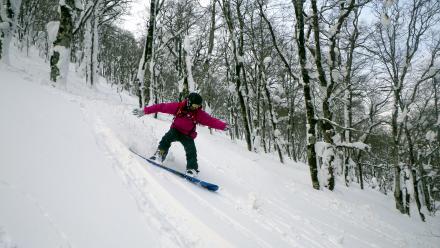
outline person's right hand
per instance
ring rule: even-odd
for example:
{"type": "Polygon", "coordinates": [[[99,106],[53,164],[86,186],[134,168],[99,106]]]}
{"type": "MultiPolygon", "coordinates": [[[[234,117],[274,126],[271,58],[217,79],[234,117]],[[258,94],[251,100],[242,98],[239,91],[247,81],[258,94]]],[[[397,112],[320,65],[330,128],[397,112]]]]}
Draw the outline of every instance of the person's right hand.
{"type": "Polygon", "coordinates": [[[229,131],[230,130],[230,126],[227,124],[225,127],[224,131],[229,131]]]}

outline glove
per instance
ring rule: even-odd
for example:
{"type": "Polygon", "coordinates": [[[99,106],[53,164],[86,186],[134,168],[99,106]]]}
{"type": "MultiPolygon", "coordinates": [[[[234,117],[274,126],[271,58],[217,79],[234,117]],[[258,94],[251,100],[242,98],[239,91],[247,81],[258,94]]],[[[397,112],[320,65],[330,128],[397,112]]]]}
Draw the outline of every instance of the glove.
{"type": "Polygon", "coordinates": [[[138,108],[137,108],[133,110],[132,113],[132,114],[137,116],[139,118],[145,115],[144,111],[142,110],[144,109],[138,108]]]}
{"type": "Polygon", "coordinates": [[[225,129],[223,130],[225,131],[229,131],[230,129],[229,125],[226,125],[225,129]]]}

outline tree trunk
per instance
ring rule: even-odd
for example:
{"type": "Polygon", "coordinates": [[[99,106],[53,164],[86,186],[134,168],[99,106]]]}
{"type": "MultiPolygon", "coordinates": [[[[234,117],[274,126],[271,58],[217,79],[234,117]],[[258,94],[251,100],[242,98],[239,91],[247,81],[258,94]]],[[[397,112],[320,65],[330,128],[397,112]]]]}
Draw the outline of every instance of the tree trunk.
{"type": "MultiPolygon", "coordinates": [[[[440,147],[440,114],[438,102],[440,97],[438,92],[438,88],[440,84],[440,76],[435,76],[437,77],[434,77],[432,83],[433,81],[434,100],[435,118],[436,116],[437,124],[436,131],[437,143],[440,147]]],[[[440,149],[437,149],[436,155],[436,161],[440,161],[440,149]]]]}
{"type": "Polygon", "coordinates": [[[401,172],[399,154],[399,142],[398,125],[397,121],[398,115],[398,110],[399,102],[398,102],[400,91],[396,92],[398,89],[394,90],[394,109],[392,115],[392,130],[393,142],[392,155],[394,171],[394,196],[396,205],[396,209],[398,209],[403,215],[405,212],[403,201],[403,196],[401,188],[401,172]]]}
{"type": "Polygon", "coordinates": [[[147,35],[143,55],[141,60],[139,66],[137,77],[135,81],[135,86],[139,100],[140,107],[147,105],[151,100],[151,85],[153,77],[152,73],[154,64],[153,59],[153,41],[155,37],[154,33],[155,29],[157,9],[157,0],[151,0],[150,5],[150,12],[148,26],[147,35]]]}
{"type": "MultiPolygon", "coordinates": [[[[354,51],[356,47],[356,43],[359,36],[358,23],[359,18],[360,14],[358,10],[354,9],[355,17],[353,21],[354,30],[349,39],[350,45],[347,55],[346,69],[346,73],[344,76],[344,82],[346,89],[344,93],[345,102],[344,103],[344,125],[347,129],[352,126],[352,115],[353,117],[352,108],[353,93],[352,86],[352,75],[354,51]]],[[[345,130],[344,138],[345,142],[351,143],[351,133],[349,129],[345,130]]],[[[351,159],[353,153],[350,149],[346,149],[345,155],[347,160],[351,159]]],[[[349,182],[347,177],[349,168],[347,167],[347,163],[345,163],[345,180],[347,187],[349,182]]]]}
{"type": "Polygon", "coordinates": [[[6,64],[10,64],[10,56],[9,54],[10,44],[12,37],[13,30],[15,26],[15,11],[12,5],[11,0],[0,0],[0,61],[2,61],[6,64]]]}
{"type": "MultiPolygon", "coordinates": [[[[237,41],[236,39],[233,22],[231,14],[230,5],[230,0],[224,0],[223,3],[223,11],[225,16],[233,47],[234,59],[235,65],[234,78],[236,89],[237,94],[240,107],[241,117],[245,133],[245,137],[247,145],[247,149],[252,152],[252,145],[251,132],[248,117],[245,98],[242,91],[242,86],[243,88],[242,82],[241,75],[243,67],[243,30],[240,30],[240,37],[237,41]]],[[[238,13],[240,6],[236,6],[238,13]]]]}
{"type": "MultiPolygon", "coordinates": [[[[313,13],[312,19],[314,36],[315,48],[315,63],[317,67],[319,81],[322,87],[325,87],[326,91],[325,97],[322,103],[322,107],[324,118],[327,120],[332,120],[332,114],[330,110],[330,105],[329,101],[333,86],[332,82],[328,85],[325,72],[322,63],[321,51],[320,32],[318,17],[319,13],[318,12],[316,0],[312,0],[311,2],[313,13]]],[[[332,190],[334,189],[334,173],[333,162],[335,159],[334,155],[335,153],[334,151],[329,153],[330,155],[322,160],[322,170],[328,170],[328,176],[325,186],[332,190]]],[[[327,121],[319,121],[320,127],[325,142],[329,144],[325,149],[330,149],[334,150],[332,137],[334,134],[333,126],[327,121]]]]}
{"type": "Polygon", "coordinates": [[[101,0],[97,0],[97,2],[95,3],[91,1],[88,4],[87,9],[91,9],[92,13],[86,22],[85,27],[86,25],[84,37],[85,49],[85,58],[83,63],[85,63],[86,82],[89,87],[93,88],[97,82],[98,75],[97,56],[98,58],[99,46],[98,27],[101,4],[101,0]]]}
{"type": "Polygon", "coordinates": [[[208,43],[208,47],[207,56],[204,62],[203,66],[204,78],[205,82],[209,81],[211,76],[210,73],[210,63],[213,50],[214,46],[214,42],[215,26],[216,21],[215,17],[216,13],[216,0],[211,0],[211,21],[209,34],[208,43]]]}
{"type": "Polygon", "coordinates": [[[6,34],[8,27],[9,29],[9,23],[7,22],[8,21],[3,19],[7,18],[1,13],[4,13],[3,9],[5,5],[4,6],[3,0],[0,0],[0,61],[4,60],[3,52],[5,40],[5,32],[6,34]]]}
{"type": "Polygon", "coordinates": [[[316,122],[312,97],[310,86],[310,78],[306,66],[307,63],[305,38],[304,33],[303,3],[303,1],[299,0],[292,0],[294,7],[295,7],[296,25],[298,52],[298,54],[300,61],[303,84],[304,99],[305,101],[307,120],[307,153],[308,161],[312,182],[313,188],[319,190],[320,186],[319,185],[317,163],[316,153],[315,149],[316,137],[316,122]]]}
{"type": "Polygon", "coordinates": [[[90,87],[96,87],[96,86],[98,79],[98,64],[99,42],[99,32],[98,28],[99,18],[99,11],[101,7],[100,4],[101,0],[98,0],[97,6],[95,8],[93,17],[92,22],[92,31],[91,29],[92,34],[91,41],[92,41],[91,48],[91,54],[90,58],[91,60],[90,69],[91,73],[90,82],[90,87]]]}
{"type": "Polygon", "coordinates": [[[335,80],[333,77],[333,73],[336,68],[336,52],[337,34],[339,34],[341,27],[353,8],[355,0],[351,0],[350,5],[338,18],[335,32],[330,37],[330,47],[329,51],[330,55],[329,68],[330,82],[327,80],[323,65],[320,36],[319,15],[316,0],[312,0],[311,4],[313,12],[312,20],[315,46],[315,63],[317,67],[319,81],[322,87],[326,88],[325,96],[322,102],[322,109],[325,120],[320,121],[320,125],[325,142],[329,144],[326,149],[333,150],[328,153],[327,157],[323,158],[323,169],[328,169],[329,176],[327,179],[327,185],[330,190],[333,190],[335,185],[334,170],[335,166],[334,163],[336,154],[334,144],[332,137],[336,134],[333,125],[328,121],[332,121],[333,114],[330,108],[330,99],[332,98],[333,90],[335,86],[335,80]]]}
{"type": "Polygon", "coordinates": [[[361,162],[360,164],[360,160],[362,152],[363,151],[358,151],[357,160],[356,158],[356,163],[358,167],[358,174],[360,186],[362,190],[364,189],[363,174],[363,170],[361,162]]]}
{"type": "Polygon", "coordinates": [[[270,92],[268,88],[267,83],[263,76],[264,83],[264,87],[266,95],[269,111],[269,115],[273,130],[272,130],[274,134],[274,145],[276,150],[277,150],[279,158],[281,163],[284,163],[284,160],[279,140],[279,131],[277,128],[277,123],[275,114],[271,99],[270,92]]]}
{"type": "Polygon", "coordinates": [[[75,5],[73,0],[68,0],[62,5],[60,5],[60,22],[58,31],[56,39],[53,44],[53,52],[50,59],[50,68],[51,66],[50,78],[52,82],[57,82],[62,87],[66,87],[66,83],[70,60],[70,52],[71,44],[73,36],[73,20],[72,18],[75,5]]]}
{"type": "Polygon", "coordinates": [[[421,162],[419,162],[418,168],[420,175],[418,180],[420,181],[423,195],[424,203],[427,208],[429,212],[433,212],[433,206],[432,206],[430,193],[428,189],[428,185],[426,181],[426,177],[427,175],[423,167],[423,163],[421,162]]]}
{"type": "Polygon", "coordinates": [[[254,16],[252,13],[250,21],[250,31],[249,40],[251,44],[251,50],[256,60],[252,71],[254,74],[253,80],[250,85],[254,85],[253,89],[255,93],[255,108],[253,112],[254,119],[251,116],[251,111],[248,111],[248,116],[249,120],[252,120],[252,130],[253,138],[252,142],[253,146],[253,151],[257,153],[260,151],[263,142],[262,137],[262,129],[261,125],[262,121],[262,117],[264,114],[262,110],[262,103],[264,98],[262,94],[263,90],[266,86],[266,81],[265,74],[266,69],[264,63],[264,59],[267,55],[268,50],[265,43],[264,30],[263,24],[261,20],[261,14],[258,24],[258,32],[256,32],[254,20],[254,16]]]}
{"type": "Polygon", "coordinates": [[[4,60],[3,59],[3,50],[4,36],[4,32],[6,31],[2,30],[6,28],[5,26],[4,28],[5,23],[3,19],[4,18],[1,13],[3,12],[3,8],[4,4],[3,5],[3,0],[0,0],[0,61],[4,60]]]}
{"type": "Polygon", "coordinates": [[[183,58],[184,78],[185,85],[184,88],[184,92],[186,93],[182,94],[186,97],[190,92],[194,92],[197,88],[194,81],[192,73],[192,65],[191,56],[189,55],[190,51],[190,47],[189,38],[188,36],[185,36],[183,43],[183,58]]]}
{"type": "Polygon", "coordinates": [[[405,123],[405,133],[407,138],[409,151],[409,160],[410,164],[409,165],[409,169],[411,174],[414,190],[413,188],[414,195],[414,199],[416,203],[420,217],[421,217],[422,221],[425,221],[425,217],[423,213],[421,211],[421,203],[419,195],[417,175],[415,165],[416,167],[416,161],[414,151],[414,147],[412,139],[411,134],[408,128],[405,123]]]}
{"type": "Polygon", "coordinates": [[[290,100],[289,119],[289,134],[288,139],[289,137],[289,143],[291,146],[291,158],[296,162],[299,160],[298,155],[296,151],[296,139],[294,135],[295,125],[296,127],[295,120],[295,109],[294,100],[296,100],[292,97],[290,100]]]}
{"type": "MultiPolygon", "coordinates": [[[[431,196],[430,192],[428,188],[428,184],[426,181],[427,174],[423,167],[423,163],[419,163],[419,166],[420,180],[423,193],[424,203],[429,211],[432,212],[434,211],[434,207],[431,201],[431,196]]],[[[440,112],[438,106],[439,97],[438,90],[438,86],[440,82],[440,77],[436,76],[438,77],[434,77],[432,81],[433,85],[434,99],[434,105],[435,117],[437,121],[436,133],[437,143],[439,146],[440,144],[440,112]]],[[[440,161],[440,149],[437,149],[437,150],[434,156],[433,156],[435,161],[440,161]]]]}

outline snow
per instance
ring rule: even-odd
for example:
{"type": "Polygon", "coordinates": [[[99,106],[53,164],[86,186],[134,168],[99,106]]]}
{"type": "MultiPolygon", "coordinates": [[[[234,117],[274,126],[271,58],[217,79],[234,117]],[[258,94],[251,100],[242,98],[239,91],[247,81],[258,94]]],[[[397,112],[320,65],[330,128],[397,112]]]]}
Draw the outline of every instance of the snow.
{"type": "Polygon", "coordinates": [[[311,79],[318,79],[319,77],[319,73],[316,71],[314,71],[309,74],[309,75],[311,79]]]}
{"type": "Polygon", "coordinates": [[[425,138],[426,140],[430,142],[435,142],[437,137],[437,136],[436,132],[435,132],[431,130],[430,130],[426,133],[425,138]]]}
{"type": "Polygon", "coordinates": [[[338,83],[339,83],[343,80],[343,76],[341,74],[338,69],[333,69],[331,73],[332,75],[333,80],[334,80],[338,83]]]}
{"type": "Polygon", "coordinates": [[[378,181],[376,177],[373,177],[371,180],[371,185],[370,186],[374,189],[378,188],[379,186],[379,185],[378,181]]]}
{"type": "Polygon", "coordinates": [[[191,42],[189,36],[185,36],[184,43],[184,48],[186,52],[185,61],[187,74],[188,84],[188,89],[190,92],[194,92],[196,88],[192,73],[192,59],[190,55],[191,49],[191,42]]]}
{"type": "Polygon", "coordinates": [[[335,35],[338,30],[338,25],[337,23],[332,25],[331,25],[328,32],[329,33],[329,37],[331,37],[335,35]]]}
{"type": "Polygon", "coordinates": [[[335,142],[336,145],[345,147],[350,148],[354,148],[358,150],[367,151],[371,150],[369,145],[362,142],[335,142]]]}
{"type": "Polygon", "coordinates": [[[84,10],[83,4],[82,4],[81,0],[75,0],[74,5],[76,9],[80,10],[84,10]]]}
{"type": "Polygon", "coordinates": [[[234,94],[238,91],[236,91],[236,86],[234,84],[230,84],[228,87],[228,91],[230,94],[234,94]]]}
{"type": "Polygon", "coordinates": [[[12,243],[11,239],[7,232],[5,231],[0,227],[0,247],[3,248],[11,248],[16,247],[16,245],[12,243]]]}
{"type": "Polygon", "coordinates": [[[428,73],[426,74],[430,77],[432,77],[439,73],[440,69],[435,67],[430,67],[428,73]]]}
{"type": "Polygon", "coordinates": [[[46,25],[46,29],[48,34],[48,44],[53,44],[53,43],[56,39],[57,36],[60,23],[59,21],[51,21],[46,25]]]}
{"type": "Polygon", "coordinates": [[[263,62],[266,68],[267,66],[268,68],[268,65],[272,62],[272,58],[270,57],[265,57],[263,61],[263,62]]]}
{"type": "MultiPolygon", "coordinates": [[[[438,247],[440,240],[440,217],[427,216],[427,223],[421,222],[417,215],[405,216],[395,210],[392,194],[384,195],[373,189],[361,190],[355,182],[348,188],[338,181],[334,191],[312,189],[308,165],[287,161],[284,165],[279,163],[276,154],[258,154],[247,151],[245,143],[241,141],[231,142],[226,133],[214,132],[212,136],[207,128],[198,127],[199,135],[195,141],[197,145],[201,179],[218,184],[221,188],[216,194],[191,184],[159,168],[150,166],[130,152],[127,148],[132,147],[145,155],[153,153],[161,136],[168,130],[172,117],[160,114],[158,120],[149,115],[139,119],[130,113],[137,105],[137,98],[123,93],[119,94],[101,79],[93,91],[71,69],[65,91],[46,84],[50,67],[32,51],[28,59],[14,50],[11,54],[11,67],[0,63],[0,152],[0,247],[248,247],[309,247],[314,248],[337,247],[438,247]]],[[[177,144],[172,146],[166,165],[182,171],[185,165],[185,154],[182,146],[177,144]]]]}
{"type": "Polygon", "coordinates": [[[278,106],[283,102],[283,101],[280,96],[276,95],[275,95],[271,97],[273,98],[272,99],[274,103],[278,106]]]}
{"type": "Polygon", "coordinates": [[[395,2],[395,0],[385,0],[384,3],[384,7],[387,8],[391,8],[392,6],[395,2]]]}
{"type": "Polygon", "coordinates": [[[281,136],[281,131],[278,129],[277,128],[274,132],[274,136],[278,138],[282,137],[281,136]]]}
{"type": "Polygon", "coordinates": [[[67,48],[63,46],[57,45],[53,47],[53,52],[58,52],[59,54],[59,59],[57,63],[57,68],[59,68],[59,74],[60,74],[57,79],[57,84],[64,88],[66,87],[67,79],[69,71],[70,52],[70,48],[67,48]]]}
{"type": "Polygon", "coordinates": [[[244,59],[243,56],[242,56],[237,53],[236,55],[237,57],[237,63],[244,63],[244,59]]]}
{"type": "Polygon", "coordinates": [[[59,6],[65,6],[70,7],[66,4],[65,0],[60,0],[59,2],[59,6]]]}
{"type": "Polygon", "coordinates": [[[405,187],[407,191],[407,192],[413,199],[414,195],[414,185],[413,178],[411,174],[411,172],[408,166],[406,166],[404,170],[405,176],[409,178],[406,180],[405,181],[405,187]]]}
{"type": "Polygon", "coordinates": [[[145,61],[145,48],[146,50],[145,46],[143,50],[142,56],[139,63],[137,73],[137,77],[136,77],[142,84],[143,86],[144,79],[145,69],[143,69],[143,65],[145,61]]]}
{"type": "Polygon", "coordinates": [[[315,147],[316,155],[320,157],[322,157],[323,156],[325,151],[330,145],[329,143],[323,142],[319,141],[321,142],[317,142],[315,143],[315,147]]]}
{"type": "Polygon", "coordinates": [[[397,119],[397,123],[400,124],[404,122],[408,114],[408,110],[406,106],[403,111],[402,111],[400,115],[398,115],[397,119]]]}
{"type": "Polygon", "coordinates": [[[383,27],[388,28],[390,25],[391,21],[389,17],[386,13],[381,13],[381,23],[383,27]]]}
{"type": "Polygon", "coordinates": [[[3,31],[9,29],[10,25],[9,26],[9,22],[0,22],[0,30],[3,31]]]}

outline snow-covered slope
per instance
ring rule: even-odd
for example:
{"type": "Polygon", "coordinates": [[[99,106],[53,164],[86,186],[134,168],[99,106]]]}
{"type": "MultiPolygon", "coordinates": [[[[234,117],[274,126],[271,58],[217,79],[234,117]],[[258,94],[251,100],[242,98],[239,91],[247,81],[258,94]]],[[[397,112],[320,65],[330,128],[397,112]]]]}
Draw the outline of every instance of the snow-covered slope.
{"type": "MultiPolygon", "coordinates": [[[[175,247],[437,247],[440,242],[440,217],[428,217],[427,223],[422,223],[417,216],[409,218],[395,211],[392,198],[370,189],[362,191],[355,185],[347,189],[340,182],[334,192],[312,190],[307,165],[290,162],[284,165],[278,163],[276,157],[248,152],[243,144],[231,142],[225,134],[216,131],[212,136],[206,128],[200,127],[196,142],[201,173],[200,178],[220,185],[221,189],[216,194],[195,186],[165,171],[147,164],[129,151],[131,147],[146,155],[153,153],[159,140],[169,127],[170,117],[162,115],[157,120],[149,116],[139,119],[131,115],[131,111],[136,105],[136,99],[125,94],[120,94],[102,81],[96,90],[89,90],[71,70],[67,91],[54,88],[47,83],[48,65],[35,56],[27,58],[17,52],[13,56],[11,66],[0,65],[0,247],[175,247]]],[[[185,167],[184,151],[180,144],[174,144],[165,165],[181,170],[185,167]]]]}

